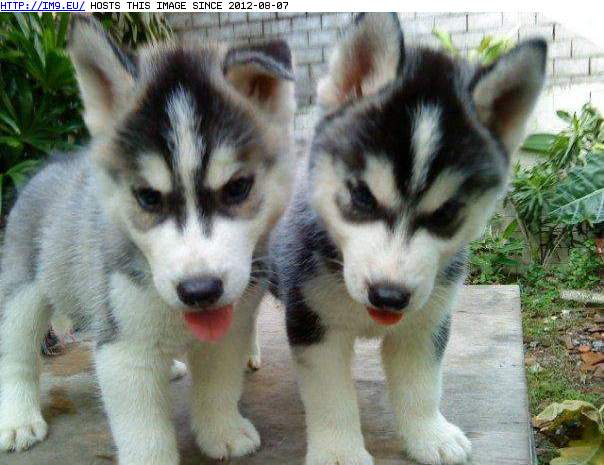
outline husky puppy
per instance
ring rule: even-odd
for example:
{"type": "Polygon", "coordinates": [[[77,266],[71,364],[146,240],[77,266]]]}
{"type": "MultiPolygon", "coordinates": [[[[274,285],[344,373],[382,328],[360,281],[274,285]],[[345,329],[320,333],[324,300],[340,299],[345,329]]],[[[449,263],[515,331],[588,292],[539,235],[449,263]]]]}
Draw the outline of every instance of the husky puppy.
{"type": "Polygon", "coordinates": [[[364,445],[350,367],[355,338],[381,338],[383,363],[399,432],[410,457],[425,464],[456,464],[469,459],[470,443],[462,431],[444,418],[439,409],[441,390],[441,360],[448,338],[452,306],[463,283],[468,241],[480,234],[506,184],[510,153],[515,148],[544,79],[546,44],[540,40],[526,41],[488,67],[475,68],[435,50],[406,48],[396,14],[368,14],[358,16],[347,37],[337,46],[327,75],[318,86],[318,98],[325,111],[316,127],[306,171],[297,188],[290,206],[271,237],[271,260],[278,285],[277,293],[286,306],[287,331],[298,372],[301,394],[306,412],[308,447],[306,465],[368,465],[374,463],[364,445]]]}
{"type": "Polygon", "coordinates": [[[172,356],[186,347],[193,384],[191,418],[199,447],[210,457],[224,459],[251,453],[261,445],[255,427],[239,413],[238,405],[258,303],[265,289],[262,263],[269,231],[285,206],[293,157],[290,153],[294,105],[291,53],[285,42],[235,48],[197,44],[164,44],[145,48],[134,56],[119,49],[94,20],[74,17],[69,42],[85,108],[85,120],[93,138],[84,152],[49,164],[23,190],[8,220],[1,274],[0,375],[0,449],[20,451],[45,438],[48,429],[40,409],[38,352],[52,312],[66,312],[78,326],[92,329],[96,342],[94,357],[102,394],[121,465],[176,465],[179,461],[168,392],[172,356]]]}

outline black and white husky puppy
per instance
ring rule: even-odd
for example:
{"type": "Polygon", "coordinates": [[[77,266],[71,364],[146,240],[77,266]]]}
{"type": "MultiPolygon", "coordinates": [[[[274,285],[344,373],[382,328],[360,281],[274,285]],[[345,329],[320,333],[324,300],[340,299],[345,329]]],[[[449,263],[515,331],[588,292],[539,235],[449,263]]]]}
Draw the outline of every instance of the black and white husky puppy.
{"type": "Polygon", "coordinates": [[[490,66],[477,68],[435,50],[406,48],[396,14],[368,14],[358,16],[344,40],[335,49],[327,75],[318,87],[318,98],[325,111],[316,127],[306,170],[296,189],[291,204],[272,235],[270,251],[280,298],[286,306],[287,330],[299,376],[299,383],[306,412],[308,443],[306,465],[368,465],[374,462],[364,446],[351,371],[354,341],[358,337],[381,338],[383,363],[398,428],[409,456],[425,464],[455,464],[468,460],[471,444],[462,431],[444,418],[439,409],[441,390],[441,360],[448,337],[452,307],[463,282],[468,241],[479,235],[506,185],[510,157],[544,81],[546,45],[541,39],[522,43],[490,66]]]}
{"type": "Polygon", "coordinates": [[[33,178],[21,194],[8,219],[0,279],[0,450],[22,450],[45,438],[48,429],[40,407],[38,353],[52,312],[67,313],[79,328],[91,328],[96,341],[95,360],[101,390],[121,465],[176,465],[179,460],[168,395],[171,360],[175,353],[187,348],[193,383],[191,417],[198,444],[207,456],[224,459],[247,454],[259,448],[260,438],[254,426],[238,412],[238,403],[258,305],[265,287],[258,260],[266,255],[267,234],[285,208],[294,163],[291,149],[294,103],[291,53],[285,42],[235,48],[197,43],[168,43],[147,47],[132,55],[120,50],[95,21],[78,16],[73,22],[69,41],[92,141],[82,153],[54,161],[33,178]]]}

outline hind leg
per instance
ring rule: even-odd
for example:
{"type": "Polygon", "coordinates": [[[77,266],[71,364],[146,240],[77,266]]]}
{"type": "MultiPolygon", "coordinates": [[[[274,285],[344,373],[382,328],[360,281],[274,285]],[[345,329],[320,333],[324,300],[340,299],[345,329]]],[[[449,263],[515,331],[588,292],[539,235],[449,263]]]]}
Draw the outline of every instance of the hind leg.
{"type": "Polygon", "coordinates": [[[40,374],[40,346],[48,328],[50,312],[39,286],[34,282],[20,288],[4,305],[4,315],[0,322],[0,450],[9,451],[21,451],[44,439],[47,433],[47,425],[41,413],[39,380],[40,374]]]}

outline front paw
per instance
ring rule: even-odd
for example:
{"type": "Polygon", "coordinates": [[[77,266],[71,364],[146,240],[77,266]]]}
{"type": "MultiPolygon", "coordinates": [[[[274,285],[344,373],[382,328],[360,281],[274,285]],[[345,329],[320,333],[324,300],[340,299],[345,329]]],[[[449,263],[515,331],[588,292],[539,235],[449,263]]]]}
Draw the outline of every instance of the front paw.
{"type": "Polygon", "coordinates": [[[321,448],[309,446],[309,450],[306,457],[305,465],[373,465],[373,459],[363,446],[359,447],[355,447],[348,444],[341,447],[327,447],[321,448]]]}
{"type": "Polygon", "coordinates": [[[469,460],[471,451],[471,444],[463,432],[456,426],[450,423],[440,414],[436,419],[427,423],[420,421],[411,425],[403,434],[406,450],[410,457],[423,464],[432,465],[450,465],[466,463],[469,460]]]}
{"type": "Polygon", "coordinates": [[[46,437],[48,429],[47,424],[39,413],[33,413],[29,416],[16,416],[3,418],[0,424],[0,451],[23,451],[40,442],[46,437]]]}
{"type": "Polygon", "coordinates": [[[227,418],[217,415],[213,418],[199,423],[200,427],[196,428],[196,434],[197,442],[201,450],[210,458],[223,460],[248,455],[258,450],[261,444],[260,435],[250,421],[238,414],[231,418],[227,418]]]}

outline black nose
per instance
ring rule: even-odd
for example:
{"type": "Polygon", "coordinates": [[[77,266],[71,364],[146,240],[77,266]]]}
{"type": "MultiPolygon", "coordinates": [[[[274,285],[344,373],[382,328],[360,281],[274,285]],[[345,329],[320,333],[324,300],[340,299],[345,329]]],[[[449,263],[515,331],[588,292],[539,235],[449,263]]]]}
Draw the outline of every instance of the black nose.
{"type": "Polygon", "coordinates": [[[222,280],[214,277],[199,277],[186,280],[178,284],[177,289],[178,296],[183,303],[190,306],[207,306],[216,302],[223,295],[223,285],[222,280]]]}
{"type": "Polygon", "coordinates": [[[410,293],[405,289],[401,287],[389,284],[375,284],[369,286],[368,293],[368,297],[371,304],[380,309],[403,310],[408,305],[410,298],[410,293]]]}

